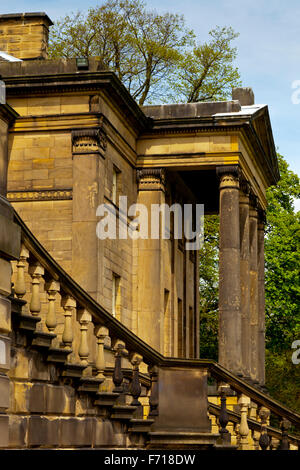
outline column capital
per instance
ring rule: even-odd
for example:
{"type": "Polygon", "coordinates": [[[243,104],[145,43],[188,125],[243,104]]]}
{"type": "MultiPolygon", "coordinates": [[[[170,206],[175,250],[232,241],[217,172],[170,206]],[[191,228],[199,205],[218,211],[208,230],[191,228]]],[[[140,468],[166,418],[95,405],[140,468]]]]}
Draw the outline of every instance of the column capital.
{"type": "Polygon", "coordinates": [[[264,226],[265,226],[267,220],[266,217],[266,211],[259,207],[258,210],[258,227],[260,230],[264,230],[264,226]]]}
{"type": "Polygon", "coordinates": [[[246,179],[242,178],[240,178],[240,189],[243,194],[248,197],[250,196],[251,188],[251,184],[246,179]]]}
{"type": "Polygon", "coordinates": [[[249,199],[250,199],[250,203],[253,209],[257,211],[259,206],[258,200],[258,196],[256,195],[252,189],[253,188],[250,188],[249,199]]]}
{"type": "Polygon", "coordinates": [[[148,168],[144,169],[137,169],[137,179],[138,187],[139,191],[143,190],[147,190],[151,191],[160,190],[165,191],[166,170],[163,168],[148,168]]]}
{"type": "Polygon", "coordinates": [[[240,167],[237,165],[225,165],[217,167],[216,168],[216,173],[220,180],[220,187],[219,185],[220,190],[223,189],[228,188],[235,189],[239,189],[239,181],[241,173],[240,172],[240,167]]]}
{"type": "Polygon", "coordinates": [[[72,154],[75,155],[100,154],[104,159],[107,146],[107,135],[103,125],[103,120],[102,120],[99,127],[95,128],[83,129],[78,129],[72,130],[71,136],[72,144],[72,154]]]}
{"type": "Polygon", "coordinates": [[[238,178],[240,178],[241,174],[240,166],[238,165],[224,165],[220,166],[217,166],[216,169],[216,173],[219,178],[220,178],[224,175],[226,175],[230,174],[238,178]]]}

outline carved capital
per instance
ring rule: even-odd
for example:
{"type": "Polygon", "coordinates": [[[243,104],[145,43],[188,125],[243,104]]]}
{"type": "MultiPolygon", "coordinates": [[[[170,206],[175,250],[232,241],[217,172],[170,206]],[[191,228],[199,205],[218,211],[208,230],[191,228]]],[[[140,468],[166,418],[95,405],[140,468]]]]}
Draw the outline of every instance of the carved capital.
{"type": "Polygon", "coordinates": [[[245,196],[249,197],[251,190],[251,186],[249,182],[246,179],[242,178],[240,180],[240,189],[244,196],[245,196]]]}
{"type": "Polygon", "coordinates": [[[96,128],[88,129],[72,130],[72,136],[71,134],[72,142],[72,150],[73,154],[83,154],[99,153],[103,158],[107,147],[107,136],[102,124],[100,127],[96,128]]]}
{"type": "Polygon", "coordinates": [[[165,191],[165,185],[166,173],[165,169],[161,168],[151,168],[149,169],[145,169],[137,170],[137,179],[138,187],[139,191],[143,191],[147,190],[150,191],[160,190],[165,191]]]}
{"type": "Polygon", "coordinates": [[[262,208],[258,208],[258,219],[259,229],[264,230],[264,226],[266,223],[266,213],[262,208]]]}
{"type": "Polygon", "coordinates": [[[231,188],[239,189],[239,180],[241,175],[239,166],[237,165],[224,165],[216,168],[216,173],[220,180],[220,189],[231,188]]]}
{"type": "Polygon", "coordinates": [[[253,209],[257,210],[259,206],[258,203],[258,198],[256,194],[255,196],[255,194],[251,188],[249,195],[249,197],[250,203],[253,209]]]}

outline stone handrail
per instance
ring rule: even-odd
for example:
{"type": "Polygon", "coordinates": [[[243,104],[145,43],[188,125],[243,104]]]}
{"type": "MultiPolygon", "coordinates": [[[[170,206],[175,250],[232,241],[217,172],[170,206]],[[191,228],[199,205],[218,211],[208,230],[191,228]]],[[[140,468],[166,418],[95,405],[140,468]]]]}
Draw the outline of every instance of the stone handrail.
{"type": "MultiPolygon", "coordinates": [[[[259,421],[257,425],[261,431],[260,442],[261,449],[269,446],[266,436],[270,429],[268,419],[271,411],[284,422],[282,431],[277,431],[277,436],[281,434],[284,445],[288,448],[290,442],[299,442],[298,438],[287,433],[287,422],[292,423],[296,428],[300,428],[300,415],[291,410],[236,376],[213,360],[168,358],[156,351],[127,328],[100,305],[66,273],[38,241],[15,210],[15,222],[21,227],[22,245],[19,261],[14,265],[13,286],[15,300],[26,308],[20,314],[26,320],[34,319],[39,325],[40,340],[46,336],[54,341],[56,347],[52,347],[52,355],[61,356],[61,361],[65,361],[70,370],[78,368],[84,373],[85,379],[96,383],[101,397],[109,392],[116,395],[123,392],[122,383],[124,378],[122,360],[127,356],[132,372],[130,390],[133,398],[132,405],[138,406],[141,393],[141,381],[140,365],[148,365],[148,372],[143,370],[144,377],[149,373],[150,378],[148,382],[151,386],[151,394],[148,398],[150,410],[150,417],[155,418],[159,413],[159,391],[158,382],[163,375],[162,369],[201,370],[205,377],[204,386],[205,388],[207,375],[211,376],[220,384],[221,404],[219,416],[221,438],[227,438],[226,425],[230,421],[226,408],[226,387],[237,393],[239,398],[240,412],[239,418],[240,422],[240,449],[247,448],[246,441],[249,433],[248,418],[248,410],[252,401],[259,409],[259,421]],[[114,364],[107,364],[105,358],[106,338],[110,339],[109,349],[114,353],[114,364]],[[114,386],[113,390],[103,385],[107,382],[108,370],[110,369],[114,386]],[[57,294],[61,295],[60,325],[57,318],[57,294]],[[42,319],[43,303],[47,304],[47,312],[42,319]],[[79,333],[77,340],[73,333],[76,328],[79,333]],[[39,288],[44,281],[44,292],[39,288]],[[96,351],[91,360],[91,350],[96,351]],[[28,274],[25,268],[28,264],[28,274]],[[29,281],[31,288],[27,289],[29,281]],[[94,328],[91,334],[91,324],[94,328]]],[[[254,424],[249,420],[250,428],[254,424]]],[[[207,399],[205,405],[208,411],[207,399]]]]}

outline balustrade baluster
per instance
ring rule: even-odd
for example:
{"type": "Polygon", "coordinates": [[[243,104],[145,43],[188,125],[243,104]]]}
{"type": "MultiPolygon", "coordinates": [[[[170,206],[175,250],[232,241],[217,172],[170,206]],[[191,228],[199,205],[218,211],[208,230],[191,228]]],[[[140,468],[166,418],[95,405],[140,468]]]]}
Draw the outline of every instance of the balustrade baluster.
{"type": "Polygon", "coordinates": [[[229,416],[227,412],[227,407],[226,403],[227,399],[226,396],[229,394],[230,388],[228,385],[222,385],[219,387],[219,391],[221,403],[219,419],[219,423],[221,428],[220,430],[221,442],[224,445],[229,445],[231,442],[231,436],[230,432],[226,429],[226,427],[229,421],[229,416]]]}
{"type": "Polygon", "coordinates": [[[254,430],[252,433],[252,437],[254,445],[254,450],[259,450],[259,441],[260,435],[259,431],[254,430]]]}
{"type": "Polygon", "coordinates": [[[88,366],[89,364],[88,360],[89,354],[89,348],[87,335],[88,329],[88,325],[92,320],[91,314],[85,309],[81,309],[78,313],[78,315],[80,326],[80,343],[78,352],[81,362],[82,365],[88,366]]]}
{"type": "Polygon", "coordinates": [[[32,279],[32,292],[31,299],[29,307],[30,311],[33,316],[38,316],[41,310],[40,289],[40,283],[41,279],[44,274],[44,268],[39,264],[41,263],[37,262],[33,264],[28,265],[30,266],[29,267],[28,271],[32,279]]]}
{"type": "Polygon", "coordinates": [[[74,337],[72,321],[74,309],[76,309],[76,300],[69,296],[67,296],[62,298],[62,302],[61,303],[64,310],[64,314],[65,320],[64,325],[64,329],[62,337],[62,341],[66,349],[71,349],[74,337]]]}
{"type": "Polygon", "coordinates": [[[136,353],[135,353],[131,355],[130,361],[133,367],[132,378],[131,384],[130,387],[130,393],[132,394],[133,398],[132,402],[131,403],[132,406],[141,406],[141,404],[138,400],[141,394],[141,386],[139,378],[139,366],[144,358],[142,356],[136,353]]]}
{"type": "Polygon", "coordinates": [[[55,302],[56,295],[59,291],[60,289],[60,285],[58,281],[53,280],[47,283],[46,282],[45,288],[48,294],[48,310],[46,318],[46,325],[49,331],[52,332],[54,331],[57,325],[55,302]]]}
{"type": "Polygon", "coordinates": [[[235,438],[235,442],[233,442],[237,447],[238,449],[240,446],[240,439],[241,439],[239,431],[240,427],[240,423],[236,423],[234,427],[234,432],[233,437],[235,438]]]}
{"type": "Polygon", "coordinates": [[[149,417],[153,417],[158,416],[158,404],[159,406],[158,399],[158,367],[156,366],[148,366],[148,370],[151,380],[151,393],[149,398],[149,402],[150,408],[149,417]]]}
{"type": "Polygon", "coordinates": [[[26,261],[29,257],[29,252],[27,248],[23,245],[21,247],[20,256],[16,266],[17,268],[17,272],[16,281],[14,286],[14,290],[17,297],[17,298],[22,299],[26,293],[25,273],[25,269],[26,261]]]}
{"type": "Polygon", "coordinates": [[[291,424],[287,419],[283,418],[283,419],[280,424],[280,425],[282,432],[282,437],[281,441],[280,450],[289,450],[289,445],[288,432],[289,428],[290,430],[291,424]]]}
{"type": "Polygon", "coordinates": [[[280,440],[274,437],[272,437],[270,443],[270,450],[278,450],[280,444],[280,440]]]}
{"type": "Polygon", "coordinates": [[[109,335],[109,331],[108,328],[101,326],[96,326],[95,331],[97,339],[97,352],[96,361],[95,365],[97,370],[97,378],[105,380],[105,374],[104,376],[105,366],[104,345],[105,338],[109,335]]]}
{"type": "Polygon", "coordinates": [[[122,393],[123,391],[122,383],[124,378],[122,368],[122,358],[123,352],[125,349],[125,344],[122,340],[117,340],[114,345],[115,355],[115,365],[113,375],[113,380],[115,387],[113,391],[113,392],[118,393],[122,393]]]}
{"type": "Polygon", "coordinates": [[[259,444],[262,450],[266,450],[269,446],[270,442],[270,438],[267,433],[267,422],[270,415],[270,411],[266,408],[265,407],[261,407],[259,411],[259,417],[261,421],[261,431],[260,435],[259,444]]]}
{"type": "Polygon", "coordinates": [[[238,403],[240,406],[240,410],[241,418],[239,430],[240,438],[240,442],[239,449],[244,450],[248,450],[249,448],[249,444],[248,440],[249,430],[247,416],[248,418],[248,411],[250,404],[250,398],[245,395],[241,394],[239,398],[238,403]]]}

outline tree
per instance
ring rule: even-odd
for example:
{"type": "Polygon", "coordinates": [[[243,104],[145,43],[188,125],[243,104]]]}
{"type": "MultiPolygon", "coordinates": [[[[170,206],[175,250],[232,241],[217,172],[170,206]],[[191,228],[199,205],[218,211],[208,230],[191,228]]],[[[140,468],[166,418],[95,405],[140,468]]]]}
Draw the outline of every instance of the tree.
{"type": "Polygon", "coordinates": [[[206,215],[204,223],[204,241],[203,246],[199,251],[199,281],[200,325],[200,357],[208,358],[218,360],[218,263],[219,253],[218,249],[219,245],[219,217],[215,215],[206,215]]]}
{"type": "Polygon", "coordinates": [[[57,22],[50,32],[49,51],[50,58],[63,57],[67,58],[95,56],[99,58],[104,69],[114,71],[140,105],[155,101],[200,101],[212,99],[223,99],[230,96],[232,87],[240,85],[238,69],[233,66],[236,55],[236,49],[231,47],[231,43],[238,35],[230,28],[217,28],[210,31],[211,41],[202,45],[196,43],[195,34],[185,26],[185,21],[182,15],[168,13],[162,14],[147,10],[142,0],[107,0],[102,6],[88,9],[87,15],[80,12],[68,15],[57,22]]]}
{"type": "Polygon", "coordinates": [[[240,76],[237,68],[233,65],[237,55],[237,49],[231,46],[232,41],[240,35],[230,27],[218,27],[208,32],[211,38],[210,42],[202,44],[195,45],[192,51],[185,55],[180,62],[177,73],[178,78],[173,83],[173,87],[176,93],[180,95],[182,100],[187,102],[204,101],[215,101],[225,99],[230,96],[232,88],[236,87],[241,85],[240,76]]]}
{"type": "Polygon", "coordinates": [[[104,68],[114,71],[135,99],[139,100],[139,104],[143,105],[147,98],[160,98],[160,90],[155,86],[171,74],[185,47],[192,42],[193,33],[186,29],[183,16],[167,13],[160,15],[154,11],[147,11],[142,0],[108,0],[100,7],[90,8],[86,15],[79,13],[68,15],[56,23],[50,34],[49,56],[53,58],[62,57],[70,58],[79,56],[84,57],[95,56],[100,58],[104,68]]]}

